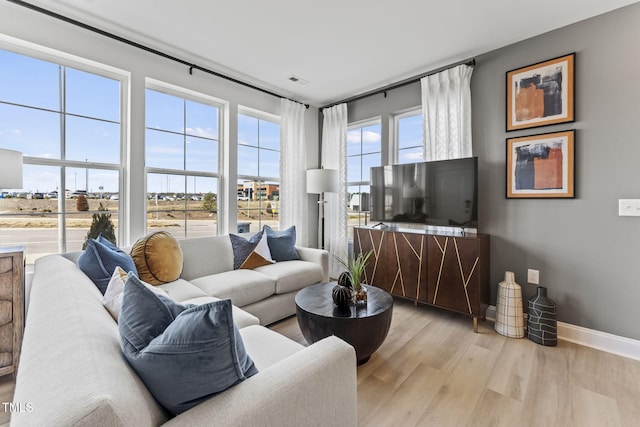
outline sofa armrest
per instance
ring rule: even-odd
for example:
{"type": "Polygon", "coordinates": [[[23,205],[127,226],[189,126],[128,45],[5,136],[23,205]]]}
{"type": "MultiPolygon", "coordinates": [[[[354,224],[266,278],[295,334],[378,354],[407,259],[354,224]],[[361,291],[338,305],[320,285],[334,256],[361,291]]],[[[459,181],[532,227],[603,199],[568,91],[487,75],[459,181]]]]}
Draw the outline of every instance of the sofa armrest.
{"type": "Polygon", "coordinates": [[[322,283],[326,283],[329,282],[329,256],[328,251],[321,249],[295,246],[301,260],[312,262],[318,264],[322,267],[323,271],[323,276],[322,283]]]}
{"type": "Polygon", "coordinates": [[[355,351],[351,346],[335,336],[331,336],[309,346],[261,371],[256,375],[177,416],[164,425],[169,426],[195,425],[248,426],[353,426],[357,426],[357,388],[355,351]]]}

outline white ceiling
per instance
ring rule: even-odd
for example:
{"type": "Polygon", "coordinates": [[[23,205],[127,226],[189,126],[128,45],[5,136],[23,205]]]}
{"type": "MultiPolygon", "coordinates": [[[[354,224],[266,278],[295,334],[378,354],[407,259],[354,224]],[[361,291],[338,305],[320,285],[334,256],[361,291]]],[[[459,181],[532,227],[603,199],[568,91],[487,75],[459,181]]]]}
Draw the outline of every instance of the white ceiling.
{"type": "Polygon", "coordinates": [[[205,67],[231,76],[301,102],[322,106],[475,56],[512,43],[633,3],[638,0],[462,0],[225,0],[26,0],[32,3],[205,67]],[[306,85],[290,82],[291,74],[310,82],[306,85]]]}

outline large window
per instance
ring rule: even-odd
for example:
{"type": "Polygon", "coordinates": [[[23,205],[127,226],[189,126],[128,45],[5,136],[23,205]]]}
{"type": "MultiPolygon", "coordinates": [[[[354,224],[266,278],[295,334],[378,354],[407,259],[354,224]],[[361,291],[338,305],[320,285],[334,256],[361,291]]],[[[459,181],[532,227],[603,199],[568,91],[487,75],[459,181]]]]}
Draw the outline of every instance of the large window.
{"type": "Polygon", "coordinates": [[[279,228],[279,193],[280,171],[280,126],[276,117],[244,108],[238,116],[238,149],[237,216],[238,232],[258,231],[266,224],[275,229],[279,228]]]}
{"type": "Polygon", "coordinates": [[[423,133],[422,116],[421,112],[412,111],[395,117],[397,156],[397,163],[405,164],[423,161],[424,157],[423,140],[423,133]]]}
{"type": "Polygon", "coordinates": [[[194,237],[217,234],[219,202],[218,193],[220,134],[220,106],[214,99],[157,83],[150,83],[146,91],[146,121],[145,154],[147,177],[147,231],[165,230],[178,238],[194,237]]]}
{"type": "Polygon", "coordinates": [[[347,203],[349,238],[352,238],[353,226],[359,226],[368,224],[369,215],[370,179],[370,167],[381,166],[381,125],[379,120],[349,127],[347,134],[347,203]]]}
{"type": "Polygon", "coordinates": [[[121,98],[123,78],[111,69],[97,69],[79,64],[59,64],[0,49],[0,147],[20,151],[24,154],[23,189],[3,189],[0,201],[0,245],[26,245],[27,263],[45,254],[81,250],[92,219],[92,214],[102,209],[108,209],[117,231],[118,225],[122,138],[121,98]]]}

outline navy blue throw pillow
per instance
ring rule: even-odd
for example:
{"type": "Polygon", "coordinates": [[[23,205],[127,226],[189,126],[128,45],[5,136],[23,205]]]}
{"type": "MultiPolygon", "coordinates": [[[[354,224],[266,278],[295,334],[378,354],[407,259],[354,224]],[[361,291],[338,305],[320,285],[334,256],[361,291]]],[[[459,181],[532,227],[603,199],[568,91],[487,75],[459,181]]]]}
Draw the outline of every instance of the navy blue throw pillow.
{"type": "Polygon", "coordinates": [[[217,301],[201,305],[182,305],[163,295],[156,294],[131,273],[124,288],[122,305],[118,323],[124,356],[158,402],[173,414],[179,414],[257,373],[257,368],[245,349],[242,339],[232,317],[232,305],[229,299],[217,301]]]}
{"type": "Polygon", "coordinates": [[[78,267],[93,281],[103,295],[116,267],[120,267],[126,272],[132,272],[137,275],[137,270],[131,256],[100,235],[97,239],[90,239],[85,249],[78,259],[77,262],[78,267]]]}
{"type": "Polygon", "coordinates": [[[299,260],[300,258],[296,249],[295,250],[296,236],[296,230],[294,225],[282,231],[276,231],[267,225],[264,225],[264,230],[267,235],[267,241],[273,260],[278,261],[299,260]]]}

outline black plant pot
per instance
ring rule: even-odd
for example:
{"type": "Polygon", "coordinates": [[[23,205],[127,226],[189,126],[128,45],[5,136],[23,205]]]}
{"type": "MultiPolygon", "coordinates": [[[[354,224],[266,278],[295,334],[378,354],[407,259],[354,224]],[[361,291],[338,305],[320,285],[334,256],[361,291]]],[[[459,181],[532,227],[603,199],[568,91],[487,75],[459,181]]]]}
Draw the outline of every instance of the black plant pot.
{"type": "Polygon", "coordinates": [[[528,310],[527,335],[530,340],[536,343],[546,346],[557,346],[557,330],[556,305],[552,300],[547,297],[547,288],[539,286],[537,289],[537,295],[528,300],[528,310]]]}
{"type": "Polygon", "coordinates": [[[336,285],[332,290],[332,298],[335,304],[339,307],[348,307],[352,300],[352,292],[351,288],[344,286],[340,285],[336,285]]]}

